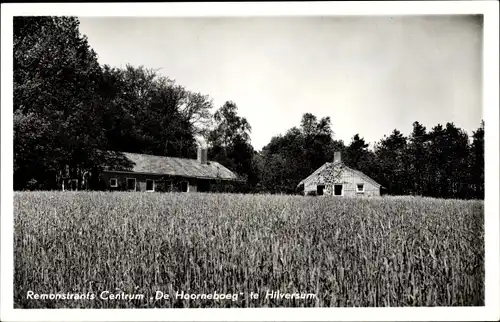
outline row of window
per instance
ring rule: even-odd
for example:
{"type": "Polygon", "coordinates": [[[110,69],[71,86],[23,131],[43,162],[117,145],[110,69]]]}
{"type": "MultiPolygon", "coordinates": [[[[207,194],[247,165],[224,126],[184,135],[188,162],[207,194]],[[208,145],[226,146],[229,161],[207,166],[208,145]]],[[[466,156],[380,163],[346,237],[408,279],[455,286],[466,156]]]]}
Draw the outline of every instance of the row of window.
{"type": "MultiPolygon", "coordinates": [[[[126,181],[126,189],[135,191],[136,189],[136,178],[127,178],[126,181]]],[[[154,180],[150,179],[146,179],[146,191],[155,191],[155,184],[154,180]]],[[[118,179],[116,178],[110,178],[110,187],[115,188],[119,187],[118,186],[118,179]]]]}
{"type": "MultiPolygon", "coordinates": [[[[341,184],[334,184],[334,195],[339,196],[343,196],[343,185],[341,184]]],[[[364,185],[362,182],[361,184],[357,184],[356,192],[359,193],[364,193],[364,185]]],[[[318,185],[317,188],[317,194],[319,195],[323,195],[325,185],[318,185]]]]}
{"type": "MultiPolygon", "coordinates": [[[[126,178],[126,189],[129,190],[135,191],[136,189],[136,179],[134,178],[126,178]]],[[[148,192],[152,192],[156,190],[156,184],[155,180],[151,179],[146,179],[146,191],[148,192]]],[[[179,187],[177,188],[181,191],[186,192],[188,191],[188,183],[186,182],[181,182],[179,187]]],[[[118,186],[118,179],[116,178],[110,178],[110,187],[115,188],[119,187],[118,186]]]]}

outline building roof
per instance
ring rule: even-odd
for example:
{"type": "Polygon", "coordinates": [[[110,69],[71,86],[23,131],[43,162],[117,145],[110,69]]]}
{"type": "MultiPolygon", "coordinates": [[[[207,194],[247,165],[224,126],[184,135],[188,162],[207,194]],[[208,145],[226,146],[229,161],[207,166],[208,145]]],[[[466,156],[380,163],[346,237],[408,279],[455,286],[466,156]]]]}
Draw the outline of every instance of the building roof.
{"type": "Polygon", "coordinates": [[[319,175],[322,171],[328,167],[332,166],[342,166],[343,169],[351,172],[359,176],[368,182],[372,184],[377,187],[382,187],[381,185],[371,178],[369,177],[365,174],[358,170],[356,170],[346,166],[343,162],[336,162],[334,163],[330,162],[326,162],[324,165],[319,168],[306,178],[301,181],[297,186],[299,186],[303,184],[307,181],[319,175]]]}
{"type": "Polygon", "coordinates": [[[132,172],[145,174],[164,175],[186,177],[205,179],[213,179],[237,181],[241,181],[237,175],[219,163],[214,161],[208,161],[207,164],[202,164],[196,159],[192,159],[160,156],[123,152],[116,152],[122,155],[131,162],[131,166],[124,171],[121,168],[105,167],[105,171],[132,172]]]}
{"type": "Polygon", "coordinates": [[[374,180],[365,174],[358,170],[353,169],[348,167],[346,167],[347,170],[352,172],[355,174],[356,174],[364,179],[368,182],[369,182],[375,186],[383,188],[381,184],[378,183],[374,180]]]}
{"type": "Polygon", "coordinates": [[[320,174],[323,170],[331,164],[331,163],[328,162],[316,170],[310,175],[306,178],[301,181],[297,186],[297,187],[303,184],[307,181],[315,177],[320,174]]]}

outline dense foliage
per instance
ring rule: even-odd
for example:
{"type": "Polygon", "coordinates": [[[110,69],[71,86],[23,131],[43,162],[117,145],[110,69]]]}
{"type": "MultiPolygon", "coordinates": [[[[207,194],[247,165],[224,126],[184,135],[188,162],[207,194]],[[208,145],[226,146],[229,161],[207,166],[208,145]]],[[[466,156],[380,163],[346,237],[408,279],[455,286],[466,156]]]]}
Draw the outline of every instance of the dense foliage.
{"type": "Polygon", "coordinates": [[[438,124],[429,130],[419,122],[414,122],[412,133],[406,137],[396,129],[370,149],[361,134],[356,134],[348,144],[334,139],[334,132],[329,116],[319,119],[311,113],[305,113],[299,125],[274,138],[260,151],[255,151],[250,140],[251,126],[245,117],[238,115],[237,103],[229,101],[216,110],[209,96],[191,91],[153,70],[131,66],[119,68],[98,64],[96,54],[89,46],[85,37],[79,33],[79,20],[71,17],[15,17],[14,22],[14,183],[16,190],[60,188],[61,180],[68,173],[81,176],[85,172],[98,172],[104,161],[98,151],[107,150],[192,158],[196,157],[196,147],[201,137],[208,145],[210,159],[216,160],[248,180],[246,184],[234,187],[235,191],[250,192],[296,193],[298,183],[323,164],[333,160],[333,151],[342,151],[344,161],[350,166],[366,173],[384,186],[383,192],[396,195],[410,194],[451,198],[484,198],[484,123],[470,136],[452,123],[438,124]]]}

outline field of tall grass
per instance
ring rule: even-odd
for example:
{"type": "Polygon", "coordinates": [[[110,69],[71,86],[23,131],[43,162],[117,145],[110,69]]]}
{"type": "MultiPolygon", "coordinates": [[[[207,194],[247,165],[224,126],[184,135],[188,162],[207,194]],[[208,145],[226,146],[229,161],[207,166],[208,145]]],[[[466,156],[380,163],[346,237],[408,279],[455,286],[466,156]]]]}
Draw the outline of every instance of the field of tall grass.
{"type": "Polygon", "coordinates": [[[484,237],[483,202],[403,197],[353,199],[346,198],[255,195],[101,192],[16,192],[14,202],[14,302],[16,308],[91,308],[248,307],[473,306],[484,305],[484,237]],[[187,296],[228,294],[229,299],[177,298],[181,291],[187,296]],[[95,294],[94,298],[70,299],[70,294],[95,294]],[[143,294],[142,298],[119,299],[123,294],[143,294]],[[311,297],[293,298],[294,294],[315,294],[311,297]],[[115,293],[117,299],[109,299],[115,293]]]}

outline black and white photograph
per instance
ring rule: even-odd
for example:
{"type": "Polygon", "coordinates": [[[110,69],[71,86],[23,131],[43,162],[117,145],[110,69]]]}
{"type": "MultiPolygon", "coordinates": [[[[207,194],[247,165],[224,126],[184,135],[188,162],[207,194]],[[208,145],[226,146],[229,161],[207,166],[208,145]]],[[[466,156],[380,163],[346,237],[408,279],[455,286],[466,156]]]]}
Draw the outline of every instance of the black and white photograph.
{"type": "MultiPolygon", "coordinates": [[[[105,308],[109,319],[155,319],[209,319],[209,313],[225,312],[216,318],[238,320],[260,308],[270,313],[244,319],[269,320],[282,316],[289,320],[349,320],[350,313],[336,314],[334,309],[401,308],[394,318],[371,311],[363,319],[419,319],[418,312],[403,309],[471,309],[467,312],[429,318],[497,320],[500,316],[498,301],[498,86],[498,49],[498,37],[493,51],[486,35],[498,34],[498,2],[478,1],[482,10],[465,10],[399,14],[381,10],[390,4],[379,3],[377,13],[341,14],[342,7],[307,14],[308,3],[302,3],[303,11],[280,15],[275,4],[267,13],[253,3],[237,11],[188,14],[184,9],[202,4],[155,4],[130,6],[110,3],[101,13],[98,4],[76,4],[57,11],[57,4],[2,8],[2,282],[10,287],[2,293],[2,320],[102,320],[105,308]],[[68,315],[50,315],[51,309],[63,309],[68,315]]],[[[299,3],[281,3],[280,9],[295,8],[299,3]]]]}

